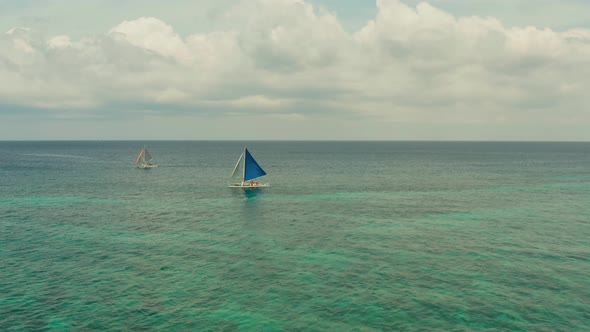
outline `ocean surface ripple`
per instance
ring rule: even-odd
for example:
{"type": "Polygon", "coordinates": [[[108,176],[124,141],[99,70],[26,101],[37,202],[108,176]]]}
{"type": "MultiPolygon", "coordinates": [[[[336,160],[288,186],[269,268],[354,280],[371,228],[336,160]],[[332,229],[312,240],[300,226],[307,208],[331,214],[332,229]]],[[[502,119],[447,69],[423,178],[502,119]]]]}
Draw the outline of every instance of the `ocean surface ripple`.
{"type": "Polygon", "coordinates": [[[252,142],[246,143],[263,168],[272,187],[255,192],[227,188],[229,176],[245,142],[0,142],[0,331],[126,330],[205,331],[590,331],[590,143],[379,142],[252,142]],[[145,143],[161,166],[151,170],[134,169],[134,158],[145,143]]]}

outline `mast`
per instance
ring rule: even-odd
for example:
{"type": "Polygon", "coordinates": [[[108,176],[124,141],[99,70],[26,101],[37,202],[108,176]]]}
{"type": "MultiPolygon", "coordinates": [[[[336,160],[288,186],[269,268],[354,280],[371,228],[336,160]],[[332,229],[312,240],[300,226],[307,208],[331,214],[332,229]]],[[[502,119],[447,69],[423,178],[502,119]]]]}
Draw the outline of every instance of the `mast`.
{"type": "Polygon", "coordinates": [[[246,155],[246,147],[244,147],[244,151],[242,155],[244,158],[244,163],[242,175],[242,185],[244,184],[245,180],[246,164],[246,159],[245,161],[246,155]]]}

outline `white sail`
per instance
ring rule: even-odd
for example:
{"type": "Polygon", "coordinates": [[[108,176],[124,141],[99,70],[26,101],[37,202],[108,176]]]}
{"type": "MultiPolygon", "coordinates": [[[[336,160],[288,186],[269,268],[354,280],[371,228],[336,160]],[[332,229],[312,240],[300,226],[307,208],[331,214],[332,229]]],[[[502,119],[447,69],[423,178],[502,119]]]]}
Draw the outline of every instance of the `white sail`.
{"type": "Polygon", "coordinates": [[[235,166],[231,176],[233,178],[238,177],[242,179],[243,181],[244,163],[244,153],[242,153],[239,158],[235,166]]]}
{"type": "Polygon", "coordinates": [[[145,150],[144,148],[145,153],[144,151],[144,162],[149,162],[153,159],[151,155],[146,148],[145,150]]]}

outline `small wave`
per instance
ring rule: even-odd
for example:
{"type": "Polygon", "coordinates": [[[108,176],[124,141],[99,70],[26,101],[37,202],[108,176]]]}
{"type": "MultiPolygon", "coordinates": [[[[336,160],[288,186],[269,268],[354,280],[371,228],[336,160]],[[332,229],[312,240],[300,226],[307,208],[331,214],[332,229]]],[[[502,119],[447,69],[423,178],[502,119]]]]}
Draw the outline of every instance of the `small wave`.
{"type": "Polygon", "coordinates": [[[66,158],[85,159],[92,159],[91,157],[74,155],[56,154],[22,154],[20,155],[27,156],[45,157],[56,158],[66,158]]]}

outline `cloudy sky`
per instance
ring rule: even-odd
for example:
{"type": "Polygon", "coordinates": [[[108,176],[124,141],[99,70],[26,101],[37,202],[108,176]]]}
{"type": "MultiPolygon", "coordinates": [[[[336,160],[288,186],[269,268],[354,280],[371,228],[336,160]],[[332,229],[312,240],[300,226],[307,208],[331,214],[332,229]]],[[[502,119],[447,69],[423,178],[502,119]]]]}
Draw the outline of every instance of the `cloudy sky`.
{"type": "Polygon", "coordinates": [[[0,0],[0,140],[27,139],[212,139],[455,140],[590,140],[590,29],[590,0],[431,0],[427,3],[413,0],[173,0],[0,0]]]}

